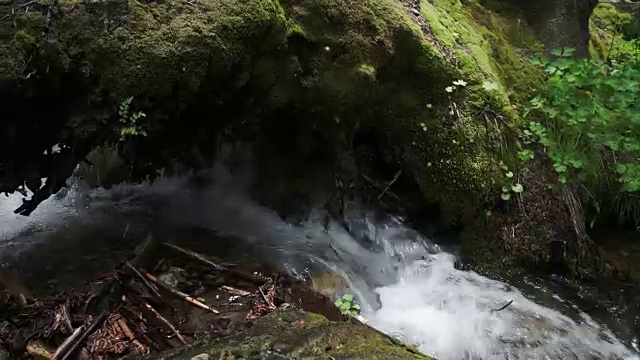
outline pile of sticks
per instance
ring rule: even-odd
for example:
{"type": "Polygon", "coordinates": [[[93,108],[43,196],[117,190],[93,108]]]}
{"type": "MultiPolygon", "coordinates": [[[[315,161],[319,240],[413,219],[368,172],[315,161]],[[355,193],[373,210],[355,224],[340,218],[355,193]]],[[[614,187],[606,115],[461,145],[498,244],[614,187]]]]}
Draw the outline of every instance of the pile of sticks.
{"type": "MultiPolygon", "coordinates": [[[[182,301],[216,315],[221,313],[204,302],[160,280],[154,275],[136,264],[135,258],[124,262],[112,272],[102,276],[88,285],[89,290],[68,293],[59,297],[42,300],[33,300],[25,305],[17,300],[3,304],[0,315],[4,320],[4,326],[0,326],[0,344],[17,358],[28,354],[34,357],[56,360],[75,359],[102,359],[117,358],[127,354],[145,354],[176,348],[187,344],[193,337],[183,333],[172,317],[172,302],[182,301]]],[[[256,284],[253,291],[242,290],[228,285],[219,288],[225,292],[240,297],[254,296],[253,305],[245,319],[253,320],[275,309],[275,280],[261,275],[217,264],[197,253],[171,244],[162,244],[217,272],[256,284]]]]}

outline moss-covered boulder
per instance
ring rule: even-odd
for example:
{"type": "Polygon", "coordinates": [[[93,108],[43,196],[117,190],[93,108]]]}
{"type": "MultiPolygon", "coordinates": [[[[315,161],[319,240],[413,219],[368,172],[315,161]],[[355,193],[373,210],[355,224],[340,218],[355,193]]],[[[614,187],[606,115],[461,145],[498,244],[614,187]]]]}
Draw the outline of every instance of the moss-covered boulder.
{"type": "MultiPolygon", "coordinates": [[[[373,199],[400,198],[402,206],[436,204],[447,219],[460,219],[473,233],[470,249],[483,248],[486,239],[519,219],[521,206],[499,200],[502,188],[522,179],[516,155],[521,137],[521,107],[541,86],[540,76],[526,58],[543,50],[517,6],[489,6],[489,0],[374,0],[352,1],[326,0],[175,0],[153,1],[125,0],[46,0],[33,3],[25,0],[13,6],[9,16],[0,19],[4,41],[0,53],[0,97],[10,100],[0,110],[0,191],[13,191],[26,183],[37,194],[35,204],[60,188],[72,168],[93,149],[104,144],[120,150],[126,162],[128,177],[140,179],[163,169],[190,169],[211,166],[222,142],[248,142],[260,180],[259,199],[286,214],[313,205],[329,204],[339,215],[344,209],[343,193],[375,184],[373,199]],[[146,115],[133,125],[147,136],[129,136],[130,114],[140,112],[146,115]],[[125,111],[118,107],[131,96],[133,100],[125,111]],[[54,145],[64,148],[62,154],[51,151],[54,145]],[[39,189],[42,177],[52,184],[39,189]],[[500,212],[502,216],[486,217],[489,212],[500,212]]],[[[545,225],[543,216],[531,226],[550,235],[535,243],[535,259],[545,259],[549,254],[546,239],[562,236],[570,221],[563,217],[552,225],[545,225]]],[[[488,251],[502,257],[514,254],[503,242],[488,251]]],[[[559,197],[551,195],[539,198],[542,213],[559,197]]],[[[526,247],[511,258],[513,264],[532,252],[526,247]]],[[[545,169],[529,169],[538,183],[545,169]]]]}
{"type": "MultiPolygon", "coordinates": [[[[29,98],[31,93],[54,93],[54,113],[64,114],[67,121],[53,123],[60,129],[45,128],[53,139],[34,144],[33,158],[9,159],[8,163],[37,162],[42,153],[56,141],[75,150],[79,142],[100,132],[103,140],[117,141],[121,125],[117,107],[126,97],[135,97],[130,110],[147,113],[143,127],[149,136],[121,143],[141,176],[178,162],[189,167],[210,165],[216,149],[211,143],[224,134],[234,139],[248,139],[261,150],[255,152],[265,165],[265,177],[292,177],[291,168],[318,183],[334,184],[331,173],[349,170],[355,179],[357,172],[342,160],[351,150],[353,137],[364,129],[394,158],[393,165],[405,168],[407,177],[415,181],[426,198],[459,211],[476,207],[491,186],[492,161],[485,148],[483,123],[475,118],[486,103],[498,112],[510,108],[504,92],[492,93],[481,88],[485,75],[493,76],[498,68],[486,66],[478,73],[473,57],[460,55],[462,68],[446,44],[446,54],[436,41],[429,42],[404,5],[393,0],[353,2],[323,0],[234,2],[226,0],[145,2],[133,1],[68,1],[31,3],[16,9],[11,42],[2,55],[3,70],[0,76],[15,98],[29,98]],[[469,84],[449,91],[457,79],[469,84]]],[[[5,143],[19,143],[34,134],[11,131],[20,118],[38,126],[43,120],[28,110],[9,113],[5,143]]],[[[14,184],[20,184],[22,179],[49,177],[45,167],[25,170],[14,184]]],[[[35,97],[29,101],[35,106],[47,106],[49,100],[35,97]]],[[[456,0],[456,12],[467,13],[456,0]]],[[[34,132],[45,131],[43,127],[33,126],[34,132]]],[[[77,157],[81,159],[87,152],[85,147],[77,157]]]]}
{"type": "Polygon", "coordinates": [[[409,360],[427,360],[431,358],[357,321],[331,322],[320,315],[290,309],[280,309],[259,319],[253,326],[232,336],[198,342],[186,348],[159,355],[154,355],[153,359],[178,360],[203,359],[253,359],[306,359],[379,360],[386,359],[409,360]]]}

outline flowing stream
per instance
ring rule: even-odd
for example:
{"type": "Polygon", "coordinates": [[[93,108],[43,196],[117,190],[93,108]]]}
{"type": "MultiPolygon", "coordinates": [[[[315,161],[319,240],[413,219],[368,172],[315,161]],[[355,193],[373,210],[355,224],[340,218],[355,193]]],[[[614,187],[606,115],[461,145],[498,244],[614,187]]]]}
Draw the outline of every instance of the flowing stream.
{"type": "Polygon", "coordinates": [[[154,232],[189,237],[189,229],[210,229],[225,237],[240,239],[232,245],[212,243],[212,247],[230,254],[254,255],[295,276],[305,273],[335,272],[347,278],[348,288],[341,291],[354,293],[363,308],[361,320],[442,360],[475,359],[639,359],[635,340],[609,312],[588,315],[572,300],[549,284],[523,279],[508,284],[454,268],[455,249],[442,250],[436,243],[403,225],[402,219],[393,217],[375,217],[365,211],[355,212],[351,218],[351,233],[331,222],[328,232],[324,227],[321,213],[311,214],[308,221],[294,225],[286,223],[273,212],[252,202],[244,195],[247,182],[218,168],[213,184],[195,187],[185,178],[166,179],[150,185],[122,185],[110,190],[80,190],[77,186],[48,200],[29,218],[13,215],[12,211],[21,203],[18,195],[0,199],[0,259],[6,264],[26,274],[32,284],[40,284],[31,275],[63,277],[79,271],[73,264],[85,260],[95,266],[118,251],[128,251],[127,232],[154,232]],[[75,229],[92,226],[101,229],[90,234],[75,229]],[[511,301],[504,310],[495,311],[511,301]]]}

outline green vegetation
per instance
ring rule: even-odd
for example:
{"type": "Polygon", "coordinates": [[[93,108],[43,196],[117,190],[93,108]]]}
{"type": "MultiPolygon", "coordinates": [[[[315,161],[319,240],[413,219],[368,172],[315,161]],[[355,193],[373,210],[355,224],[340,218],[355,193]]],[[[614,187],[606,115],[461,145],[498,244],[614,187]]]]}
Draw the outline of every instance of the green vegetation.
{"type": "Polygon", "coordinates": [[[123,140],[130,136],[147,136],[147,133],[141,125],[139,121],[146,117],[146,114],[142,112],[136,112],[132,113],[130,110],[130,106],[133,99],[133,97],[129,97],[122,102],[118,110],[119,120],[121,124],[120,135],[120,139],[123,140]]]}
{"type": "Polygon", "coordinates": [[[638,57],[638,41],[628,37],[625,31],[633,20],[632,15],[618,11],[613,4],[607,3],[601,3],[595,8],[590,21],[591,41],[590,39],[591,56],[606,60],[612,59],[619,60],[625,60],[630,57],[638,57]]]}
{"type": "Polygon", "coordinates": [[[524,188],[522,184],[513,181],[514,175],[513,171],[510,170],[508,166],[501,161],[499,164],[504,173],[504,180],[501,189],[502,192],[501,197],[502,200],[507,201],[511,199],[512,193],[519,194],[523,192],[524,188]]]}
{"type": "Polygon", "coordinates": [[[631,195],[640,190],[640,104],[637,100],[640,93],[640,68],[634,57],[626,57],[625,61],[614,61],[606,62],[598,58],[588,60],[572,58],[573,49],[553,50],[554,59],[534,58],[533,62],[544,70],[547,76],[547,90],[531,100],[527,113],[535,120],[530,122],[529,130],[535,135],[553,164],[559,183],[583,188],[596,203],[604,193],[620,195],[620,191],[631,195]]]}
{"type": "Polygon", "coordinates": [[[334,302],[335,306],[339,308],[341,312],[345,315],[356,316],[360,314],[361,306],[355,301],[353,294],[345,294],[334,302]]]}
{"type": "MultiPolygon", "coordinates": [[[[368,360],[433,360],[428,356],[420,353],[414,349],[356,320],[330,322],[321,315],[301,312],[293,309],[279,309],[259,319],[250,327],[243,328],[229,336],[206,339],[195,343],[186,349],[175,350],[164,353],[160,359],[188,360],[199,354],[207,354],[213,359],[251,359],[260,356],[265,357],[273,354],[275,348],[281,357],[300,358],[311,360],[341,359],[368,360]]],[[[140,356],[131,359],[146,359],[146,357],[140,356]]]]}

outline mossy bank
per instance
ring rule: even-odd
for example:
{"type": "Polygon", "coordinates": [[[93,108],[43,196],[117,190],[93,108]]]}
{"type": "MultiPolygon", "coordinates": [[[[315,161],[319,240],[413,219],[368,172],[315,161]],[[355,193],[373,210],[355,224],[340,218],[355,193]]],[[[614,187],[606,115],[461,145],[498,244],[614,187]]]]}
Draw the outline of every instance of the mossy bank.
{"type": "MultiPolygon", "coordinates": [[[[374,182],[379,188],[368,193],[377,203],[401,199],[391,209],[412,208],[434,205],[444,221],[460,221],[471,232],[466,249],[482,249],[516,263],[537,263],[548,258],[548,242],[570,228],[570,220],[563,216],[546,225],[544,215],[530,226],[532,246],[516,254],[501,241],[490,241],[505,223],[521,222],[518,202],[500,200],[501,188],[515,186],[528,174],[539,183],[546,168],[520,169],[514,154],[520,143],[521,105],[541,87],[541,79],[527,59],[544,49],[519,15],[522,9],[506,6],[499,13],[475,1],[444,0],[424,1],[369,0],[354,2],[331,0],[266,0],[242,2],[228,0],[104,1],[64,1],[17,3],[11,16],[0,21],[7,41],[0,51],[0,77],[4,99],[8,99],[2,129],[2,191],[13,191],[21,184],[40,184],[40,178],[66,178],[53,173],[64,157],[50,155],[53,145],[62,145],[71,155],[67,162],[76,165],[93,149],[103,144],[118,148],[125,159],[127,180],[155,176],[161,168],[167,171],[206,168],[214,162],[223,143],[248,143],[261,182],[256,196],[285,215],[323,204],[342,214],[348,197],[374,182]],[[137,125],[148,135],[122,138],[122,117],[117,107],[131,96],[130,111],[147,114],[137,125]],[[397,173],[398,178],[386,196],[376,199],[397,173]]],[[[558,195],[538,196],[540,212],[559,208],[551,200],[558,195]]]]}

